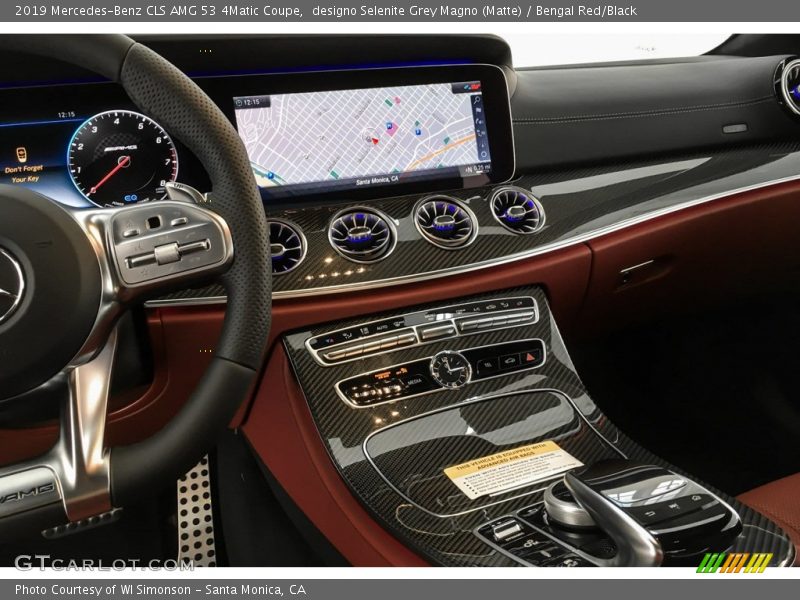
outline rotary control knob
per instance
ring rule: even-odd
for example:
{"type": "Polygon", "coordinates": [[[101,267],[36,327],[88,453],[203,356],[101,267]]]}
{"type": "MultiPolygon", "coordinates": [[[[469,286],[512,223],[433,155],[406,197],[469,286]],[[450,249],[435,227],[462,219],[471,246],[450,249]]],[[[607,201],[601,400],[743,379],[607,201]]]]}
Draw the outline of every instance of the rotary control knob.
{"type": "Polygon", "coordinates": [[[457,389],[468,383],[471,379],[472,375],[472,367],[469,361],[460,353],[452,351],[442,351],[431,358],[430,371],[433,378],[438,384],[445,388],[452,389],[457,389]]]}
{"type": "Polygon", "coordinates": [[[544,493],[544,504],[546,515],[551,523],[569,528],[583,529],[596,527],[595,521],[588,513],[574,498],[562,479],[549,486],[544,493]]]}

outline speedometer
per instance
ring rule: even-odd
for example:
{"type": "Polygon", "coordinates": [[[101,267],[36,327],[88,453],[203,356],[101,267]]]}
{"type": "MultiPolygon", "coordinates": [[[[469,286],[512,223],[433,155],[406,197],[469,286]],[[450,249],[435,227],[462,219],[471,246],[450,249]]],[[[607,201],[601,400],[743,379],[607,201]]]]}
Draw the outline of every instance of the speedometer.
{"type": "Polygon", "coordinates": [[[171,138],[159,124],[142,114],[124,110],[114,110],[98,114],[85,121],[75,132],[68,147],[68,167],[73,183],[86,198],[98,206],[117,206],[160,199],[166,195],[166,183],[176,180],[178,168],[177,152],[171,138]]]}

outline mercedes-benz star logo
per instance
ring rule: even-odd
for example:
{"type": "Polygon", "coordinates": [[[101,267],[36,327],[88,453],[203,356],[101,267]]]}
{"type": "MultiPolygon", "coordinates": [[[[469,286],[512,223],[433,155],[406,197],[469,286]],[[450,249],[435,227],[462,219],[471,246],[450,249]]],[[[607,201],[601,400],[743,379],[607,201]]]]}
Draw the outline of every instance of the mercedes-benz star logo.
{"type": "Polygon", "coordinates": [[[4,248],[0,247],[0,324],[8,320],[18,309],[22,301],[25,288],[25,281],[21,266],[15,258],[4,248]]]}

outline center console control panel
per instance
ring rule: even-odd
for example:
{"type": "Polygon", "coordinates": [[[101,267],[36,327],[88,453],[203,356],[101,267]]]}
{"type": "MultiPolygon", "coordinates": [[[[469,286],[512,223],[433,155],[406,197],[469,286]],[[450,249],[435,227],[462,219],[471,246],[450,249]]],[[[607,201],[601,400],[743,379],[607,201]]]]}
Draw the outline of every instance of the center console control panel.
{"type": "MultiPolygon", "coordinates": [[[[480,527],[476,532],[479,537],[504,554],[523,565],[537,567],[590,567],[596,565],[585,558],[585,554],[580,554],[534,527],[530,523],[516,515],[499,518],[480,527]]],[[[541,503],[524,509],[519,513],[539,512],[541,503]]]]}
{"type": "Polygon", "coordinates": [[[696,482],[662,467],[625,460],[616,459],[601,461],[582,471],[570,471],[545,492],[545,500],[480,526],[475,534],[508,556],[528,566],[548,566],[568,562],[560,566],[649,566],[697,564],[704,552],[720,552],[728,549],[742,530],[741,518],[727,503],[696,482]]]}
{"type": "Polygon", "coordinates": [[[531,339],[456,351],[442,351],[430,357],[366,373],[336,383],[337,395],[353,407],[363,408],[398,399],[407,399],[448,389],[457,389],[470,383],[539,367],[545,363],[545,346],[541,339],[531,339]]]}
{"type": "Polygon", "coordinates": [[[773,566],[791,565],[795,547],[777,525],[739,502],[702,486],[621,434],[593,402],[571,362],[542,288],[529,285],[462,298],[398,309],[284,333],[283,347],[328,456],[350,491],[386,531],[436,566],[680,566],[700,564],[704,552],[773,553],[773,566]]]}
{"type": "Polygon", "coordinates": [[[415,346],[451,338],[534,323],[539,320],[539,309],[533,297],[513,297],[480,302],[475,302],[438,308],[433,311],[419,311],[389,319],[379,320],[313,337],[306,342],[307,348],[319,365],[330,366],[407,347],[415,346]]]}

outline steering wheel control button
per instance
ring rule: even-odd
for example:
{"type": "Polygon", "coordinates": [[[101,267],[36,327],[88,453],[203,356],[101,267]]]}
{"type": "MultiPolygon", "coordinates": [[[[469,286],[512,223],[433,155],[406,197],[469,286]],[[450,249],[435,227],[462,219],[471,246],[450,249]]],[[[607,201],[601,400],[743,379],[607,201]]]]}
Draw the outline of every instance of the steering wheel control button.
{"type": "Polygon", "coordinates": [[[166,265],[180,261],[181,257],[181,252],[177,243],[171,243],[158,246],[153,250],[157,265],[166,265]]]}
{"type": "Polygon", "coordinates": [[[165,202],[128,207],[112,217],[111,228],[114,252],[122,280],[129,285],[138,285],[173,278],[194,272],[199,274],[209,271],[221,270],[232,258],[232,245],[227,227],[219,216],[189,203],[165,202]],[[133,237],[125,234],[133,230],[143,232],[133,237]],[[165,223],[177,223],[182,225],[164,228],[165,223]]]}
{"type": "Polygon", "coordinates": [[[128,258],[127,261],[129,268],[133,269],[156,263],[156,256],[154,252],[150,252],[152,253],[148,253],[128,258]]]}

